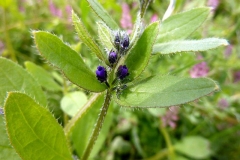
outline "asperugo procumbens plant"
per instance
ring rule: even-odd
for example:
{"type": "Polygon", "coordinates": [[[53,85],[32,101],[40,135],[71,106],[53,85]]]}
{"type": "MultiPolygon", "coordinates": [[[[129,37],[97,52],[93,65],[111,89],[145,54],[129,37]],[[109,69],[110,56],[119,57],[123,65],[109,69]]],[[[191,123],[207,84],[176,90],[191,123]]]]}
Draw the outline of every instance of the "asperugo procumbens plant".
{"type": "MultiPolygon", "coordinates": [[[[147,66],[152,64],[148,63],[151,56],[185,52],[204,51],[228,44],[226,40],[215,38],[209,38],[198,40],[186,40],[205,20],[210,12],[210,8],[205,7],[197,8],[184,12],[170,16],[172,9],[172,2],[162,21],[158,21],[147,25],[143,25],[142,21],[145,11],[151,0],[140,0],[140,8],[133,31],[130,35],[127,32],[120,29],[117,24],[96,0],[87,0],[90,6],[100,19],[97,23],[99,37],[101,45],[97,43],[87,31],[79,17],[73,11],[72,16],[73,23],[80,39],[99,59],[101,62],[97,68],[89,68],[84,62],[80,54],[75,51],[55,35],[44,31],[32,31],[35,42],[37,48],[42,57],[55,67],[59,69],[69,81],[83,89],[95,93],[86,104],[68,123],[65,127],[64,131],[45,107],[47,103],[46,98],[39,85],[28,72],[9,60],[0,57],[1,70],[0,77],[6,77],[4,81],[0,79],[1,83],[9,87],[1,87],[1,99],[4,99],[5,92],[9,92],[4,105],[4,111],[8,135],[12,145],[20,157],[25,160],[40,159],[72,159],[72,154],[67,143],[67,137],[73,142],[73,147],[80,159],[85,160],[97,153],[100,147],[93,147],[95,143],[102,144],[97,140],[100,130],[105,128],[104,119],[108,117],[110,101],[114,101],[121,106],[132,108],[166,107],[184,104],[198,99],[215,91],[219,88],[213,80],[206,78],[191,78],[177,77],[170,75],[161,75],[157,74],[146,77],[140,76],[147,66]],[[10,82],[14,79],[14,85],[10,82]],[[11,76],[11,79],[5,76],[11,76]]],[[[26,66],[31,68],[31,63],[27,63],[26,66]]]]}

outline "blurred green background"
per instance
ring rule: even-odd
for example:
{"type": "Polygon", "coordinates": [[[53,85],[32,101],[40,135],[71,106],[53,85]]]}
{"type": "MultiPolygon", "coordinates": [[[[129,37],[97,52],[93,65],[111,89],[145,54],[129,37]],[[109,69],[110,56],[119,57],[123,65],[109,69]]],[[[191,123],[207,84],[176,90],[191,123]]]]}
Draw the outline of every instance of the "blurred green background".
{"type": "MultiPolygon", "coordinates": [[[[189,104],[163,109],[135,110],[125,109],[116,105],[112,124],[106,140],[99,153],[96,159],[146,159],[150,160],[159,159],[170,159],[173,155],[177,159],[236,160],[240,159],[240,68],[240,11],[239,0],[177,0],[173,14],[201,6],[208,6],[212,7],[212,11],[206,22],[188,39],[197,39],[209,37],[216,37],[225,38],[229,41],[230,45],[226,47],[222,47],[217,49],[199,53],[185,53],[168,56],[156,56],[151,59],[152,67],[146,69],[145,74],[168,74],[191,77],[208,77],[216,81],[220,87],[220,91],[189,104]]],[[[96,17],[85,0],[4,0],[0,4],[0,56],[8,58],[23,66],[25,61],[30,61],[42,67],[52,75],[58,84],[62,86],[68,86],[68,89],[63,91],[51,91],[44,89],[49,101],[49,108],[63,125],[66,117],[61,109],[60,102],[64,94],[80,90],[75,86],[64,80],[59,72],[45,62],[38,54],[31,35],[31,30],[41,30],[48,31],[57,35],[70,45],[83,56],[86,62],[94,71],[99,62],[80,41],[73,27],[71,19],[71,10],[73,9],[81,18],[91,35],[98,40],[96,21],[100,20],[96,17]]],[[[130,33],[136,17],[139,6],[138,0],[117,1],[113,0],[101,0],[99,1],[121,27],[130,33]]],[[[163,0],[155,0],[150,5],[144,20],[145,25],[162,18],[168,6],[169,1],[163,0]]],[[[90,93],[84,92],[88,98],[90,93]]]]}

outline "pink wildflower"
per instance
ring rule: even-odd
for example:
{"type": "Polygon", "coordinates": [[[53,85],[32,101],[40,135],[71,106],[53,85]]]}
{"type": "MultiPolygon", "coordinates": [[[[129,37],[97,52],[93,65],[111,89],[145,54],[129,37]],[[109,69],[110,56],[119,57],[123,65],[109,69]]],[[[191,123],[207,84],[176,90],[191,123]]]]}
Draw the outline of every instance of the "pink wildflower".
{"type": "Polygon", "coordinates": [[[60,17],[61,19],[62,15],[62,11],[56,7],[54,3],[52,2],[54,1],[50,1],[49,4],[49,9],[52,15],[55,16],[60,17]]]}
{"type": "Polygon", "coordinates": [[[219,4],[219,0],[208,0],[207,5],[213,8],[212,11],[215,11],[219,4]]]}
{"type": "Polygon", "coordinates": [[[157,21],[158,19],[158,15],[157,14],[153,14],[150,21],[151,23],[157,21]]]}
{"type": "Polygon", "coordinates": [[[228,45],[225,50],[224,54],[225,58],[227,58],[232,54],[233,46],[232,45],[228,45]]]}
{"type": "Polygon", "coordinates": [[[72,20],[71,16],[72,17],[71,15],[72,7],[69,5],[68,4],[65,8],[67,16],[68,21],[71,22],[72,20]]]}
{"type": "Polygon", "coordinates": [[[131,15],[130,13],[130,9],[127,3],[123,3],[122,6],[122,14],[120,22],[121,23],[121,27],[124,29],[130,30],[128,31],[131,32],[133,26],[132,21],[131,15]]]}
{"type": "Polygon", "coordinates": [[[174,127],[175,129],[177,125],[176,123],[179,118],[178,116],[179,110],[180,109],[176,106],[171,106],[164,116],[161,117],[163,125],[163,126],[167,127],[165,126],[169,126],[174,129],[174,127]]]}
{"type": "Polygon", "coordinates": [[[234,83],[236,83],[240,81],[240,71],[236,71],[233,75],[234,83]]]}
{"type": "Polygon", "coordinates": [[[193,67],[190,71],[190,76],[193,78],[206,77],[209,71],[209,68],[206,62],[202,62],[200,63],[199,63],[193,66],[193,67]]]}
{"type": "Polygon", "coordinates": [[[222,109],[224,109],[228,107],[229,105],[228,101],[224,98],[221,98],[218,102],[218,106],[222,109]]]}

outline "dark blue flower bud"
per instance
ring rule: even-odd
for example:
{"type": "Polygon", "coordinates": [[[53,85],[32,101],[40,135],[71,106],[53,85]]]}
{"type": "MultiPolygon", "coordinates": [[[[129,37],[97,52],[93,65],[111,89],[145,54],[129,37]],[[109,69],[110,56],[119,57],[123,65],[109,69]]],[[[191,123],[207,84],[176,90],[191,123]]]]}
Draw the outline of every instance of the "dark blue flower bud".
{"type": "Polygon", "coordinates": [[[126,34],[124,34],[120,43],[121,49],[125,50],[128,49],[129,45],[129,36],[126,34]]]}
{"type": "Polygon", "coordinates": [[[128,70],[129,69],[125,66],[127,65],[122,65],[124,66],[120,65],[117,71],[117,77],[122,80],[123,79],[127,76],[129,75],[128,70]]]}
{"type": "Polygon", "coordinates": [[[97,79],[101,82],[105,82],[107,79],[107,72],[105,68],[101,66],[98,66],[96,71],[96,75],[97,79]]]}
{"type": "Polygon", "coordinates": [[[114,64],[117,60],[118,56],[116,52],[112,50],[111,50],[109,54],[108,61],[109,59],[110,64],[114,64]]]}
{"type": "Polygon", "coordinates": [[[118,30],[115,35],[114,42],[114,43],[116,46],[118,48],[120,44],[120,32],[118,30]]]}

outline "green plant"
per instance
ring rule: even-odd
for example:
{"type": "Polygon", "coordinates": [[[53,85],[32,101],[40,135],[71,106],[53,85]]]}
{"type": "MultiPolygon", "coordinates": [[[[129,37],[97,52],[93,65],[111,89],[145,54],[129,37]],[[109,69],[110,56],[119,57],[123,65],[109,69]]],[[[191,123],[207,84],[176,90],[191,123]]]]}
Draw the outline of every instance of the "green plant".
{"type": "MultiPolygon", "coordinates": [[[[134,28],[130,37],[125,31],[121,31],[117,24],[96,0],[88,0],[89,5],[101,20],[97,23],[98,31],[98,37],[101,44],[100,46],[87,31],[82,22],[73,11],[72,17],[73,23],[80,39],[99,58],[101,65],[97,68],[90,68],[84,61],[81,55],[74,50],[55,35],[44,31],[32,31],[36,46],[42,57],[55,67],[59,69],[69,81],[81,88],[95,93],[82,109],[67,123],[63,131],[46,108],[47,102],[46,98],[39,85],[27,72],[14,63],[4,58],[0,58],[2,72],[0,74],[5,79],[0,79],[0,83],[6,85],[1,89],[1,93],[9,92],[4,105],[4,111],[6,122],[7,131],[12,145],[21,158],[26,159],[72,159],[72,154],[67,143],[67,138],[73,141],[73,147],[81,159],[87,159],[94,156],[103,142],[96,140],[109,129],[113,109],[110,105],[112,100],[120,106],[132,108],[138,108],[167,107],[189,103],[214,92],[219,89],[218,85],[212,80],[207,78],[192,78],[178,77],[170,75],[144,75],[143,73],[146,67],[151,65],[148,60],[153,56],[176,53],[204,51],[228,44],[226,40],[215,38],[210,38],[198,40],[184,40],[191,34],[204,22],[210,12],[210,8],[204,7],[197,8],[172,16],[161,22],[159,21],[152,23],[145,27],[142,20],[150,1],[140,1],[140,8],[134,28]],[[95,143],[99,144],[97,148],[93,148],[95,143]],[[104,132],[99,135],[101,128],[104,132]],[[92,70],[96,71],[96,75],[92,70]]],[[[59,90],[59,86],[54,86],[51,78],[47,81],[54,90],[59,90]]],[[[31,73],[31,69],[38,69],[30,63],[26,63],[27,68],[31,73]]],[[[1,94],[0,104],[2,105],[6,94],[1,94]]],[[[38,81],[42,82],[47,79],[48,75],[46,74],[43,79],[39,77],[38,81]]]]}

